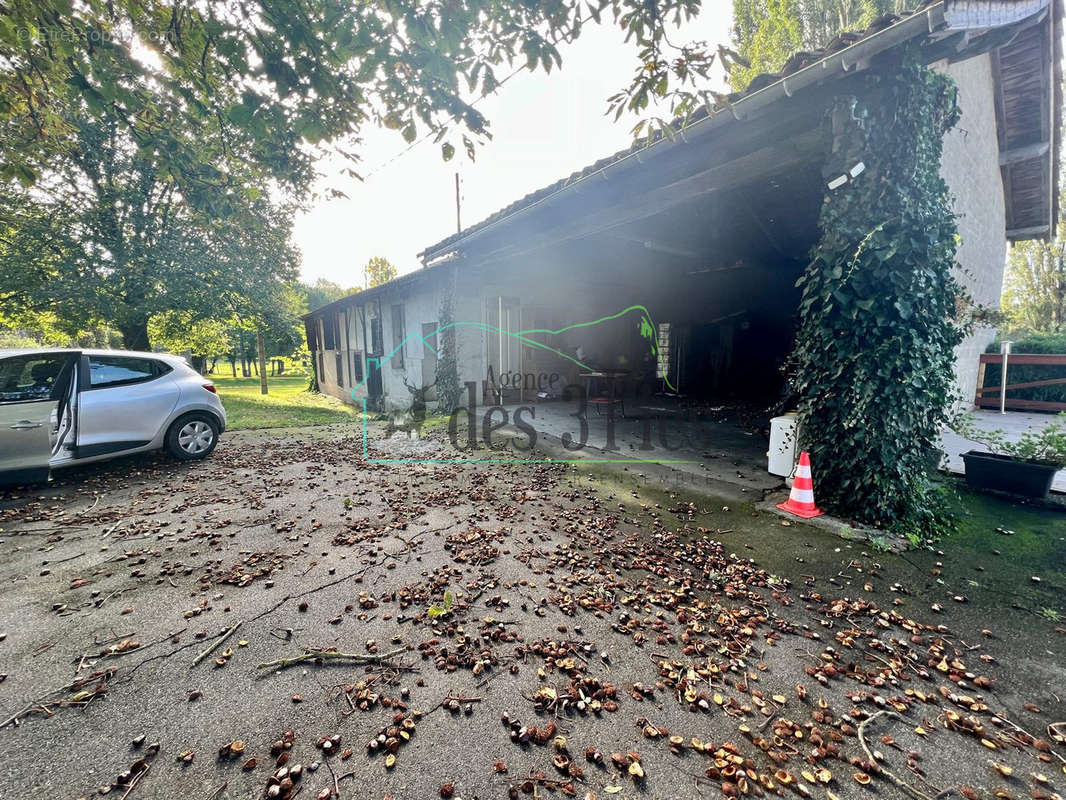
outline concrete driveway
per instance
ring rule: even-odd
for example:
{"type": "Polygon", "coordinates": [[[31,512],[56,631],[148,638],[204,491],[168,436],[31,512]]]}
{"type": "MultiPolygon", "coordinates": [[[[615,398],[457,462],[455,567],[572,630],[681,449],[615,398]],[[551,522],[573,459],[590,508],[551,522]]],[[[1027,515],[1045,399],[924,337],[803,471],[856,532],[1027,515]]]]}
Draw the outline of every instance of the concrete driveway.
{"type": "Polygon", "coordinates": [[[961,796],[1063,791],[1066,752],[1048,725],[1066,719],[1063,628],[1032,610],[1061,596],[1062,572],[1049,570],[1018,603],[937,552],[884,555],[754,510],[754,506],[661,489],[628,471],[545,464],[369,463],[355,426],[226,435],[210,461],[186,466],[155,455],[85,468],[52,485],[0,494],[0,696],[3,796],[154,798],[395,798],[549,796],[682,798],[781,793],[824,798],[961,796]]]}

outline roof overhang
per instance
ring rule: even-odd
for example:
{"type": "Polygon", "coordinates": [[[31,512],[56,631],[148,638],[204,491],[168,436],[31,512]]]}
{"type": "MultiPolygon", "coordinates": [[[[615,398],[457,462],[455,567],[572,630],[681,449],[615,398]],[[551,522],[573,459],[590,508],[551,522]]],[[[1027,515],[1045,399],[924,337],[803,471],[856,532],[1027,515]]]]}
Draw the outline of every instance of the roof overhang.
{"type": "Polygon", "coordinates": [[[439,273],[444,266],[451,263],[451,259],[443,259],[428,267],[403,274],[383,284],[364,290],[355,292],[311,311],[301,316],[303,320],[308,321],[318,318],[326,314],[378,301],[392,292],[400,289],[404,289],[424,281],[439,273]]]}
{"type": "MultiPolygon", "coordinates": [[[[1058,9],[1063,0],[1023,0],[1019,2],[959,2],[940,0],[861,35],[841,35],[826,55],[796,54],[779,75],[759,76],[748,92],[710,110],[671,135],[636,144],[554,184],[522,198],[483,221],[445,239],[418,254],[425,266],[467,255],[479,240],[507,225],[579,191],[590,181],[612,179],[673,151],[707,142],[731,125],[750,120],[812,88],[863,71],[879,55],[912,40],[925,39],[930,45],[931,62],[945,57],[961,59],[1000,47],[1026,30],[1044,31],[1057,55],[1057,13],[1048,13],[1049,3],[1058,9]]],[[[1052,212],[1057,205],[1057,182],[1051,174],[1057,171],[1057,149],[1051,144],[1043,162],[1048,173],[1046,197],[1052,212]]],[[[1046,70],[1048,114],[1054,107],[1054,92],[1058,82],[1057,56],[1046,70]]],[[[1054,225],[1049,216],[1048,229],[1054,225]]]]}
{"type": "Polygon", "coordinates": [[[1059,195],[1059,138],[1061,126],[1062,68],[1061,36],[1062,0],[1053,0],[1036,23],[1023,28],[1008,42],[991,53],[995,89],[995,105],[1006,215],[1006,235],[1009,240],[1046,239],[1054,236],[1057,228],[1059,195]]]}

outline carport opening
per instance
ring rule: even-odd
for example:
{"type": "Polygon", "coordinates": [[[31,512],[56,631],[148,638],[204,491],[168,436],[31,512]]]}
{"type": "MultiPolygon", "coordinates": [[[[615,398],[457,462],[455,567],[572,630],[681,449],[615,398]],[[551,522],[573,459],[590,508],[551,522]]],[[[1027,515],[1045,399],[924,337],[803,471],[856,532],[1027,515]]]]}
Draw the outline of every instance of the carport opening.
{"type": "Polygon", "coordinates": [[[808,163],[779,175],[722,192],[680,208],[669,219],[654,219],[646,234],[653,244],[660,241],[687,242],[671,255],[663,252],[660,262],[668,288],[655,304],[660,326],[669,330],[669,336],[663,338],[673,386],[665,392],[698,404],[747,406],[753,409],[773,409],[785,400],[786,384],[784,367],[794,341],[800,296],[796,283],[806,267],[811,249],[818,240],[818,213],[824,196],[820,165],[808,163]]]}
{"type": "MultiPolygon", "coordinates": [[[[800,290],[795,286],[819,237],[818,217],[824,194],[820,162],[811,160],[757,180],[739,183],[727,190],[713,190],[661,212],[612,226],[532,256],[519,271],[539,278],[517,297],[487,300],[490,305],[502,302],[506,319],[521,316],[523,328],[558,329],[574,323],[606,320],[542,338],[597,371],[617,371],[626,375],[620,382],[630,408],[667,402],[702,408],[737,407],[766,419],[786,403],[785,363],[795,338],[800,290]],[[643,332],[634,315],[610,318],[612,314],[637,304],[647,309],[655,329],[643,332]],[[652,339],[660,350],[658,364],[652,354],[652,339]]],[[[559,371],[567,384],[585,385],[582,370],[531,347],[496,352],[495,342],[488,354],[489,364],[520,365],[523,373],[559,371]]],[[[589,383],[589,394],[605,394],[606,388],[589,383]]],[[[489,307],[486,318],[496,321],[499,308],[489,307]]],[[[513,391],[503,396],[508,403],[522,399],[513,391]]]]}
{"type": "MultiPolygon", "coordinates": [[[[818,215],[824,196],[821,163],[812,159],[760,179],[709,192],[643,218],[606,226],[588,235],[508,259],[507,280],[501,282],[501,292],[485,291],[484,318],[489,325],[512,330],[563,331],[527,336],[552,348],[543,349],[490,335],[486,344],[486,362],[494,375],[518,369],[523,375],[558,372],[561,384],[583,384],[582,369],[553,353],[555,349],[595,370],[628,373],[623,385],[626,396],[652,395],[705,404],[743,404],[767,408],[778,405],[785,395],[784,365],[794,340],[800,291],[796,286],[818,237],[818,215]],[[654,328],[650,333],[639,326],[639,314],[613,316],[632,305],[647,308],[654,328]],[[658,364],[653,355],[652,340],[660,350],[658,364]]],[[[502,400],[513,403],[531,396],[506,386],[502,400]]],[[[504,276],[487,270],[486,283],[504,276]]]]}
{"type": "MultiPolygon", "coordinates": [[[[524,244],[569,228],[564,210],[535,228],[514,230],[512,252],[482,273],[483,287],[497,281],[501,292],[485,291],[484,319],[492,326],[552,332],[528,335],[564,355],[493,335],[487,336],[485,362],[495,375],[517,369],[523,376],[559,373],[554,393],[485,386],[484,399],[509,404],[557,402],[561,430],[573,431],[573,396],[561,397],[562,387],[576,387],[594,401],[621,395],[620,413],[629,421],[649,414],[742,426],[747,431],[768,431],[770,419],[789,407],[784,366],[794,343],[801,293],[796,285],[819,238],[818,219],[824,196],[821,159],[812,148],[779,169],[763,168],[757,178],[738,173],[727,187],[710,186],[691,197],[623,219],[611,219],[612,194],[626,196],[630,206],[640,202],[638,190],[619,181],[584,191],[581,209],[568,209],[573,218],[597,220],[596,228],[534,248],[524,244]],[[648,311],[649,326],[643,326],[642,313],[619,313],[637,306],[648,311]],[[588,372],[618,374],[612,379],[588,378],[588,372]]],[[[765,469],[765,439],[750,437],[750,463],[765,469]]],[[[627,446],[639,448],[640,430],[627,422],[618,429],[631,435],[627,446]]],[[[605,411],[602,405],[590,404],[588,414],[593,427],[605,411]]],[[[722,430],[711,436],[722,442],[722,430]]]]}

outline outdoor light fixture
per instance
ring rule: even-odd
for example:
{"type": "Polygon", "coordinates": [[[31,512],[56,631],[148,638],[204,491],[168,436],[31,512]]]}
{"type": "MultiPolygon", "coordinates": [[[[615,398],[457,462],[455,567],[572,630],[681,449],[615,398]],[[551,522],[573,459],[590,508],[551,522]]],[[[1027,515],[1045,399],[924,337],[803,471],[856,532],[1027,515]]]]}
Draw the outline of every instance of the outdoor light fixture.
{"type": "Polygon", "coordinates": [[[865,171],[865,163],[860,161],[853,166],[847,173],[842,174],[828,182],[827,186],[830,191],[836,190],[851,180],[855,179],[865,171]]]}

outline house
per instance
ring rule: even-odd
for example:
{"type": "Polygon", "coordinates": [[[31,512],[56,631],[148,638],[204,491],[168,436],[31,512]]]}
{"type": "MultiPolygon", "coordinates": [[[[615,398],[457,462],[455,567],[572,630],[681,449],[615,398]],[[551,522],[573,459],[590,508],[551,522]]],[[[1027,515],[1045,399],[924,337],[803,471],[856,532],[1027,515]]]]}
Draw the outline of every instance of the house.
{"type": "MultiPolygon", "coordinates": [[[[834,97],[859,90],[864,73],[898,48],[917,44],[927,64],[952,76],[957,86],[962,121],[945,137],[942,172],[954,196],[959,234],[959,277],[979,304],[998,308],[1007,248],[1011,242],[1054,235],[1057,212],[1062,0],[987,1],[939,0],[902,16],[883,17],[864,32],[843,34],[822,52],[794,54],[779,74],[758,76],[746,90],[690,122],[674,136],[636,144],[530,195],[421,252],[423,269],[316,310],[305,317],[319,388],[349,402],[366,400],[372,409],[408,407],[414,391],[434,383],[441,307],[447,297],[453,302],[460,382],[472,382],[477,397],[504,402],[552,396],[593,369],[627,374],[649,391],[697,398],[756,401],[769,406],[782,390],[781,366],[791,346],[799,297],[794,285],[818,236],[818,211],[827,196],[825,112],[834,97]]],[[[961,396],[973,398],[979,358],[995,332],[984,326],[958,348],[956,375],[961,396]]]]}

